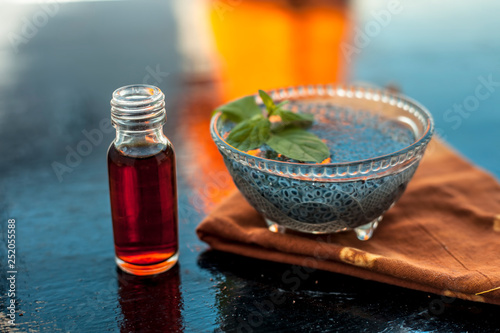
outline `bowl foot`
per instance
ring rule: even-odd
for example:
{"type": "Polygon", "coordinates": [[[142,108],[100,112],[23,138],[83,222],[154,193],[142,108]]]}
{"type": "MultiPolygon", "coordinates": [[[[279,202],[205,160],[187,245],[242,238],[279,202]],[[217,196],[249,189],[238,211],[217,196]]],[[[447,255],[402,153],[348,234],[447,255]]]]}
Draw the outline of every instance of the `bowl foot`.
{"type": "Polygon", "coordinates": [[[277,233],[285,233],[287,229],[287,228],[272,221],[266,218],[265,219],[265,220],[269,230],[272,232],[277,233]]]}
{"type": "Polygon", "coordinates": [[[368,240],[372,237],[374,232],[377,227],[379,222],[382,220],[382,215],[371,222],[356,228],[354,230],[358,239],[364,241],[368,240]]]}
{"type": "MultiPolygon", "coordinates": [[[[368,223],[360,226],[356,228],[352,229],[346,228],[339,230],[333,232],[340,232],[350,230],[354,230],[358,239],[362,241],[368,240],[372,237],[374,232],[378,226],[378,223],[382,220],[383,216],[379,216],[379,217],[368,223]]],[[[274,233],[279,233],[284,234],[289,231],[293,233],[303,233],[303,232],[290,229],[273,221],[269,219],[265,218],[265,220],[269,230],[274,233]]],[[[307,232],[304,234],[326,234],[323,232],[307,232]]]]}

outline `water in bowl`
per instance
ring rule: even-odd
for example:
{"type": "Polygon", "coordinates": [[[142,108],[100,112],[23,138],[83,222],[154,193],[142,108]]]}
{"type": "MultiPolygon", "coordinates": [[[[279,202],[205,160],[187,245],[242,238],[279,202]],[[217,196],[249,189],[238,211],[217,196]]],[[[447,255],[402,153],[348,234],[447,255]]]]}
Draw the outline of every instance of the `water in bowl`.
{"type": "MultiPolygon", "coordinates": [[[[414,130],[408,120],[402,121],[387,118],[381,115],[363,111],[353,111],[349,109],[334,109],[334,112],[315,114],[315,122],[309,130],[323,140],[330,149],[330,159],[323,163],[344,163],[364,160],[390,154],[402,149],[412,144],[416,139],[414,130]]],[[[249,153],[264,158],[293,162],[299,162],[276,154],[269,146],[266,145],[249,153]]]]}

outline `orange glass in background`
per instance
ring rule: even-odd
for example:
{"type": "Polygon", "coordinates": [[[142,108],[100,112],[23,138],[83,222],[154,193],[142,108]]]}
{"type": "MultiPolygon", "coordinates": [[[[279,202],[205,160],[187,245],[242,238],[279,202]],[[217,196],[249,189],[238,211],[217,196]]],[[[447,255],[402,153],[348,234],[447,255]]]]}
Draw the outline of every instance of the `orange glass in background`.
{"type": "Polygon", "coordinates": [[[219,87],[215,82],[208,80],[206,81],[190,81],[186,88],[179,104],[182,105],[182,114],[190,115],[186,117],[179,117],[177,125],[180,137],[176,138],[178,148],[177,153],[178,165],[183,165],[177,171],[186,179],[192,191],[189,201],[194,209],[201,213],[207,213],[236,189],[231,177],[226,168],[221,155],[211,138],[209,128],[211,113],[217,106],[221,104],[219,87]],[[197,160],[192,160],[195,155],[197,160]]]}
{"type": "Polygon", "coordinates": [[[340,46],[346,37],[349,25],[347,0],[270,0],[210,1],[209,10],[210,18],[214,39],[219,57],[220,75],[222,83],[223,100],[226,101],[256,92],[259,89],[269,89],[286,86],[337,82],[342,81],[346,72],[340,46]]]}
{"type": "Polygon", "coordinates": [[[208,10],[211,28],[216,47],[216,57],[215,72],[212,61],[213,54],[202,45],[189,44],[184,49],[187,70],[192,71],[186,76],[187,86],[180,104],[184,115],[190,116],[178,118],[181,136],[176,140],[178,164],[184,166],[178,170],[194,191],[189,200],[198,212],[207,213],[236,189],[215,144],[211,141],[209,128],[211,112],[218,106],[230,100],[265,89],[296,85],[326,83],[342,81],[346,72],[340,46],[348,34],[348,6],[346,0],[314,0],[310,1],[260,0],[205,0],[206,7],[190,7],[194,17],[183,17],[186,30],[182,37],[189,41],[196,34],[210,41],[210,35],[204,36],[203,20],[196,12],[202,8],[208,10]],[[210,71],[196,72],[196,68],[210,68],[210,71]],[[196,161],[191,160],[196,155],[196,161]]]}

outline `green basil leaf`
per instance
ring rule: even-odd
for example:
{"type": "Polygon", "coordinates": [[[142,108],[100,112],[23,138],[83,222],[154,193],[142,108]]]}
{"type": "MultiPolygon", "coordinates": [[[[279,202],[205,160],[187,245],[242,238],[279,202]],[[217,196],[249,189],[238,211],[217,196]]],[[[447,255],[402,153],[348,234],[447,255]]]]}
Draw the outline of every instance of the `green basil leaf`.
{"type": "Polygon", "coordinates": [[[299,113],[295,113],[290,111],[280,109],[279,108],[277,113],[281,118],[282,122],[286,123],[288,125],[295,125],[303,127],[307,127],[311,126],[314,120],[314,116],[310,114],[299,113]]]}
{"type": "Polygon", "coordinates": [[[221,111],[225,118],[238,123],[244,120],[252,118],[253,116],[262,114],[261,110],[256,103],[254,96],[247,96],[221,106],[215,111],[221,111]]]}
{"type": "Polygon", "coordinates": [[[320,163],[331,155],[327,145],[323,142],[315,135],[302,129],[293,128],[291,129],[286,129],[278,133],[271,134],[266,142],[269,146],[277,152],[289,158],[294,159],[299,161],[320,163]]]}
{"type": "Polygon", "coordinates": [[[276,105],[277,110],[278,109],[285,105],[289,103],[289,102],[290,101],[286,100],[284,101],[283,101],[276,105]]]}
{"type": "Polygon", "coordinates": [[[261,90],[259,90],[259,94],[269,114],[269,115],[273,115],[276,108],[276,107],[273,100],[272,99],[265,91],[261,90]]]}
{"type": "Polygon", "coordinates": [[[240,150],[245,151],[257,148],[264,144],[269,137],[270,133],[270,121],[261,115],[257,115],[249,119],[245,120],[236,125],[229,134],[226,140],[230,145],[240,150]]]}

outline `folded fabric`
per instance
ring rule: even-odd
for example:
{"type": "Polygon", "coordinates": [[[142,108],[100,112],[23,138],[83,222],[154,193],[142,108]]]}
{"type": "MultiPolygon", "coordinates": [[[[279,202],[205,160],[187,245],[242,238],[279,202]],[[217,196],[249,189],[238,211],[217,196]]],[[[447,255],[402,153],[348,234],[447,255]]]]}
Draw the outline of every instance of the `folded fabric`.
{"type": "Polygon", "coordinates": [[[366,242],[358,241],[353,231],[319,236],[294,233],[274,233],[269,231],[263,219],[247,202],[239,192],[233,194],[223,202],[201,222],[197,229],[197,235],[215,249],[260,259],[299,265],[340,273],[399,286],[467,300],[500,304],[500,185],[492,176],[465,160],[444,144],[433,140],[413,179],[398,203],[386,213],[372,239],[366,242]]]}

